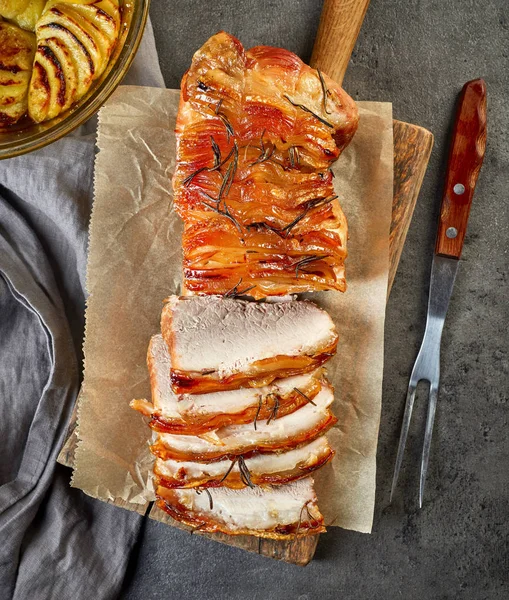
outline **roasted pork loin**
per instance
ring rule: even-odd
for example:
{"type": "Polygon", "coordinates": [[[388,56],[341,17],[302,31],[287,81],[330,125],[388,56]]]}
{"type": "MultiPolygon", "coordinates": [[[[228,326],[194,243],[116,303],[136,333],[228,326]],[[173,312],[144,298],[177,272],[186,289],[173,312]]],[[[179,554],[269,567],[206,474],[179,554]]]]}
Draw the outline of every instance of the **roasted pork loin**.
{"type": "Polygon", "coordinates": [[[334,191],[330,166],[349,142],[357,129],[358,113],[354,101],[326,75],[305,65],[296,55],[283,49],[260,46],[245,51],[238,39],[223,32],[210,38],[194,56],[191,67],[183,79],[177,126],[177,166],[173,181],[175,208],[184,221],[184,287],[191,294],[223,294],[233,289],[247,290],[254,298],[328,289],[345,290],[344,260],[346,256],[347,224],[334,191]]]}
{"type": "Polygon", "coordinates": [[[221,532],[232,535],[246,534],[275,539],[317,534],[324,531],[323,518],[318,508],[312,479],[308,477],[287,485],[234,489],[224,487],[208,489],[203,491],[194,489],[170,489],[163,487],[157,488],[158,506],[175,519],[203,532],[221,532]]]}
{"type": "Polygon", "coordinates": [[[217,296],[176,297],[171,296],[163,309],[161,321],[162,335],[168,346],[171,358],[171,386],[176,393],[201,393],[239,388],[243,386],[261,387],[269,384],[277,378],[289,377],[312,371],[329,359],[336,351],[338,337],[332,320],[327,313],[309,301],[293,301],[273,303],[258,303],[217,296]]]}
{"type": "Polygon", "coordinates": [[[318,369],[313,372],[277,380],[270,385],[259,388],[248,388],[204,394],[174,394],[170,384],[171,361],[167,346],[160,334],[152,337],[148,349],[147,360],[151,383],[152,403],[145,400],[133,400],[130,405],[143,414],[151,417],[149,424],[152,429],[161,432],[197,435],[232,424],[239,424],[268,419],[274,411],[274,405],[277,400],[279,417],[289,414],[313,399],[321,388],[322,369],[318,369]]]}
{"type": "Polygon", "coordinates": [[[253,454],[248,458],[236,457],[232,460],[228,459],[209,463],[157,459],[154,468],[158,484],[164,487],[173,488],[208,487],[225,487],[236,488],[251,487],[255,485],[282,484],[303,478],[324,465],[334,454],[325,436],[323,436],[305,445],[285,452],[265,454],[253,454]]]}
{"type": "Polygon", "coordinates": [[[324,528],[310,474],[328,462],[334,453],[324,434],[337,420],[330,408],[335,396],[321,366],[336,352],[338,337],[331,317],[311,302],[293,300],[290,294],[307,291],[344,290],[347,224],[333,189],[331,166],[356,132],[358,116],[354,101],[324,74],[303,64],[295,55],[284,50],[262,46],[246,51],[235,37],[222,32],[210,38],[195,55],[190,70],[184,75],[177,125],[177,163],[173,180],[175,209],[183,219],[183,296],[167,298],[161,317],[161,335],[153,335],[147,354],[153,399],[132,401],[131,406],[150,418],[150,426],[156,433],[151,449],[156,458],[154,469],[157,505],[174,518],[200,531],[252,535],[276,539],[321,533],[324,528]],[[288,296],[278,303],[268,296],[288,296]],[[268,302],[248,302],[246,296],[268,302]]]}

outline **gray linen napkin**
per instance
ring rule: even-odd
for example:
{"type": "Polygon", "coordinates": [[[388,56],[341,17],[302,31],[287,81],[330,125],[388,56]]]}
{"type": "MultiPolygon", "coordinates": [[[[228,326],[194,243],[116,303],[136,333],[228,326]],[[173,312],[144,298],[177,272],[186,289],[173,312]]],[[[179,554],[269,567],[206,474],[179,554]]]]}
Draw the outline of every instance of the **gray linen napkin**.
{"type": "MultiPolygon", "coordinates": [[[[0,599],[26,600],[112,598],[117,595],[124,576],[130,551],[136,539],[142,520],[138,515],[92,499],[69,487],[70,471],[56,463],[80,384],[85,300],[85,282],[89,219],[92,201],[95,124],[94,118],[77,132],[35,153],[0,162],[0,599]]],[[[164,87],[151,26],[149,22],[138,54],[123,84],[164,87]]]]}

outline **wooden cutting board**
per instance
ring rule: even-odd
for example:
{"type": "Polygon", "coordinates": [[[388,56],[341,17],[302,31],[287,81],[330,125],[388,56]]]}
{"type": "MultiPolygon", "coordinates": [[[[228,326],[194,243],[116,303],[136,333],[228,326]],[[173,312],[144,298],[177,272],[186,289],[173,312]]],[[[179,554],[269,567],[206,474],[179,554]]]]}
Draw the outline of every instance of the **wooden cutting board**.
{"type": "MultiPolygon", "coordinates": [[[[388,296],[391,289],[414,209],[429,159],[433,143],[433,135],[422,127],[394,120],[393,124],[394,130],[394,191],[392,217],[390,233],[390,264],[388,284],[388,296]]],[[[311,60],[311,66],[318,68],[341,84],[370,0],[325,0],[317,36],[311,60]]],[[[302,537],[287,541],[270,540],[249,536],[229,536],[221,534],[201,534],[195,534],[269,557],[300,565],[306,565],[313,557],[320,535],[302,537]]],[[[77,439],[75,434],[76,418],[74,414],[69,430],[69,437],[58,458],[59,463],[72,467],[77,439]]],[[[151,518],[179,526],[169,516],[154,505],[148,508],[151,518]]],[[[113,503],[124,508],[133,508],[120,500],[113,503]]]]}

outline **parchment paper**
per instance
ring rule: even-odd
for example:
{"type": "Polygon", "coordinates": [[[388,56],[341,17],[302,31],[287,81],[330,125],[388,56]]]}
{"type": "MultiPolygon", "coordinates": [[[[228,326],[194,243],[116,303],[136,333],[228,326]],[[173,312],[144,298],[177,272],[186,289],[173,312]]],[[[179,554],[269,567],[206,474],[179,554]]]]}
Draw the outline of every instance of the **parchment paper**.
{"type": "MultiPolygon", "coordinates": [[[[152,462],[147,443],[151,433],[143,418],[129,407],[130,399],[151,397],[145,358],[150,335],[158,331],[163,298],[179,290],[181,279],[181,222],[172,209],[171,179],[175,162],[174,130],[179,91],[128,86],[119,88],[99,114],[98,148],[95,176],[95,199],[91,222],[87,284],[89,294],[86,317],[84,384],[78,414],[78,441],[72,485],[99,499],[116,502],[141,512],[153,497],[150,475],[152,462]]],[[[326,365],[336,392],[334,408],[339,424],[328,434],[336,453],[332,463],[315,474],[317,489],[326,524],[366,532],[371,532],[375,493],[376,452],[381,403],[383,363],[383,335],[389,261],[389,233],[392,207],[393,171],[392,104],[360,102],[360,130],[334,167],[336,190],[349,223],[347,274],[348,289],[345,294],[330,292],[308,295],[332,315],[340,336],[337,356],[326,365]]]]}

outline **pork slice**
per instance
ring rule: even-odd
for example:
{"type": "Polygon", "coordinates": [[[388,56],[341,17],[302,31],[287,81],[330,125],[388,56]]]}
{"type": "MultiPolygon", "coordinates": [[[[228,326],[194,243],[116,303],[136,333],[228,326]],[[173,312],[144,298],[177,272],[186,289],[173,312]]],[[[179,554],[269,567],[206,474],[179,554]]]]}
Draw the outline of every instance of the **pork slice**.
{"type": "Polygon", "coordinates": [[[153,454],[163,459],[170,459],[207,462],[257,451],[262,453],[290,449],[311,441],[320,436],[337,421],[330,409],[334,397],[331,385],[325,384],[312,403],[306,403],[303,407],[288,415],[277,419],[276,406],[269,419],[257,422],[255,427],[253,423],[240,425],[231,425],[201,436],[183,435],[160,433],[156,442],[152,447],[153,454]]]}
{"type": "Polygon", "coordinates": [[[150,426],[156,431],[185,434],[198,435],[234,423],[240,424],[252,422],[256,419],[266,419],[270,416],[276,396],[279,403],[279,416],[283,416],[292,412],[314,398],[321,388],[322,370],[316,368],[313,372],[277,380],[270,385],[259,388],[248,388],[204,394],[174,394],[170,384],[171,359],[165,342],[160,334],[151,338],[147,355],[147,360],[151,381],[152,403],[142,400],[133,400],[131,406],[151,418],[150,426]]]}
{"type": "Polygon", "coordinates": [[[233,535],[243,534],[276,539],[320,533],[324,531],[323,518],[318,508],[312,478],[308,477],[285,485],[236,489],[221,487],[204,491],[193,489],[170,489],[162,487],[157,488],[158,505],[175,519],[204,532],[221,532],[233,535]]]}
{"type": "Polygon", "coordinates": [[[171,356],[171,385],[176,393],[200,393],[240,388],[247,385],[255,387],[266,385],[275,379],[309,372],[325,362],[335,352],[338,338],[333,321],[327,313],[311,302],[294,300],[280,303],[260,303],[216,296],[201,296],[183,297],[171,296],[162,311],[161,328],[171,356]]]}
{"type": "Polygon", "coordinates": [[[306,445],[285,452],[254,455],[246,459],[236,458],[232,461],[228,459],[210,463],[201,463],[195,462],[157,459],[154,468],[159,485],[170,488],[197,487],[217,487],[222,486],[234,488],[241,488],[252,485],[281,484],[303,478],[324,465],[334,453],[324,435],[306,445]]]}

